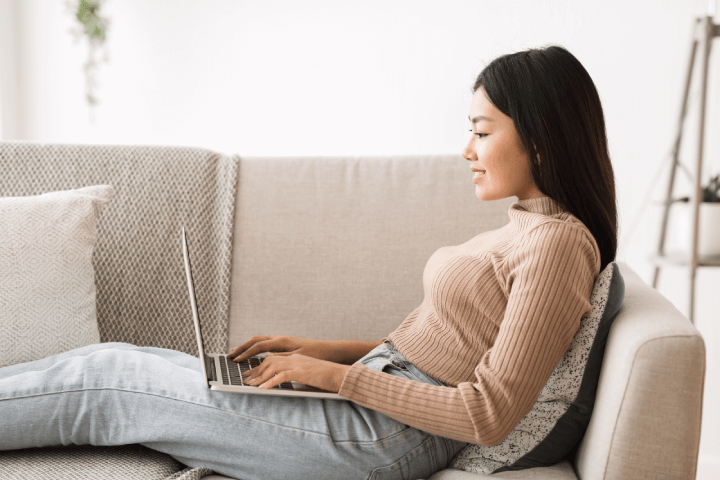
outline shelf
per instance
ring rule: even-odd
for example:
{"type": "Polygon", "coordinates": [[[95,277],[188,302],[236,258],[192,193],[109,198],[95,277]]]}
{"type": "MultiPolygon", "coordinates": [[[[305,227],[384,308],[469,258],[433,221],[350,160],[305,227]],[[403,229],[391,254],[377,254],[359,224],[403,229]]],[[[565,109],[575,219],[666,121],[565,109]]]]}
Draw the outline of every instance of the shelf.
{"type": "MultiPolygon", "coordinates": [[[[656,255],[649,258],[651,262],[656,265],[690,265],[690,256],[686,254],[677,253],[675,254],[667,254],[662,256],[656,255]]],[[[720,267],[720,255],[715,256],[699,256],[697,266],[716,266],[720,267]]]]}

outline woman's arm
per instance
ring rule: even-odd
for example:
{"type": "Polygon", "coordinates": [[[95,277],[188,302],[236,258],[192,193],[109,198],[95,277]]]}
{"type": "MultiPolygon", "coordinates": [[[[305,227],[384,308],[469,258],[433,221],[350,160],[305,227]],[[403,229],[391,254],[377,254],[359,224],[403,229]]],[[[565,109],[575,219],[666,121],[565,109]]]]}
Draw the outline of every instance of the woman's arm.
{"type": "Polygon", "coordinates": [[[330,352],[334,362],[342,364],[350,365],[366,355],[375,348],[383,343],[381,342],[343,340],[327,340],[325,348],[330,352]]]}
{"type": "Polygon", "coordinates": [[[253,337],[242,345],[229,351],[228,356],[240,362],[251,356],[267,352],[271,352],[279,356],[286,356],[297,354],[341,364],[351,365],[383,342],[377,342],[342,340],[317,340],[279,335],[275,336],[259,335],[253,337]]]}

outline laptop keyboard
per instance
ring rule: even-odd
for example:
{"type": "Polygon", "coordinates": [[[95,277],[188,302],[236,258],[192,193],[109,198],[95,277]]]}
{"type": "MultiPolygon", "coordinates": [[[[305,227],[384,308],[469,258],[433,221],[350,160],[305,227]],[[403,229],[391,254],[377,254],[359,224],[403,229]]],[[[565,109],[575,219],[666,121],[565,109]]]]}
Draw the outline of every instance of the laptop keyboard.
{"type": "MultiPolygon", "coordinates": [[[[263,359],[258,357],[252,357],[240,362],[235,362],[225,356],[220,355],[219,357],[222,380],[223,385],[249,386],[253,386],[257,387],[259,385],[248,385],[244,384],[242,374],[260,365],[263,359]]],[[[293,385],[289,382],[285,382],[271,388],[287,389],[293,390],[293,385]]]]}

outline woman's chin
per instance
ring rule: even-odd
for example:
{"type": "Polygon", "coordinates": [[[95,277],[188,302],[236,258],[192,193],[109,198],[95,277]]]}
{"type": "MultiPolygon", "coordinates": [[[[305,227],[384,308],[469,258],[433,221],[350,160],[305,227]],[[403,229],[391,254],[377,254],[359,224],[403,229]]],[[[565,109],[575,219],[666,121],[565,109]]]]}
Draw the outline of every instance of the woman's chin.
{"type": "Polygon", "coordinates": [[[475,192],[477,198],[483,201],[488,201],[497,199],[486,189],[476,185],[475,192]]]}
{"type": "Polygon", "coordinates": [[[485,188],[481,188],[480,186],[476,186],[475,191],[477,198],[483,201],[491,201],[503,199],[508,197],[512,195],[510,195],[491,191],[485,188]]]}

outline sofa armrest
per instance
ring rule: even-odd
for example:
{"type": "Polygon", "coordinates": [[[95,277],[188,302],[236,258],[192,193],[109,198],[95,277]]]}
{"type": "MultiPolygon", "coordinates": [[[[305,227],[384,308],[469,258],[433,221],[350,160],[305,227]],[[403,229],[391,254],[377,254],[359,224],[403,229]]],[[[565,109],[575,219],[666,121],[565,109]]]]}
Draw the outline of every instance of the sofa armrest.
{"type": "Polygon", "coordinates": [[[626,264],[619,264],[626,286],[624,302],[609,334],[592,417],[575,459],[575,467],[579,477],[585,480],[620,478],[656,478],[694,479],[699,447],[705,367],[705,344],[698,330],[661,294],[646,284],[626,264]]]}

